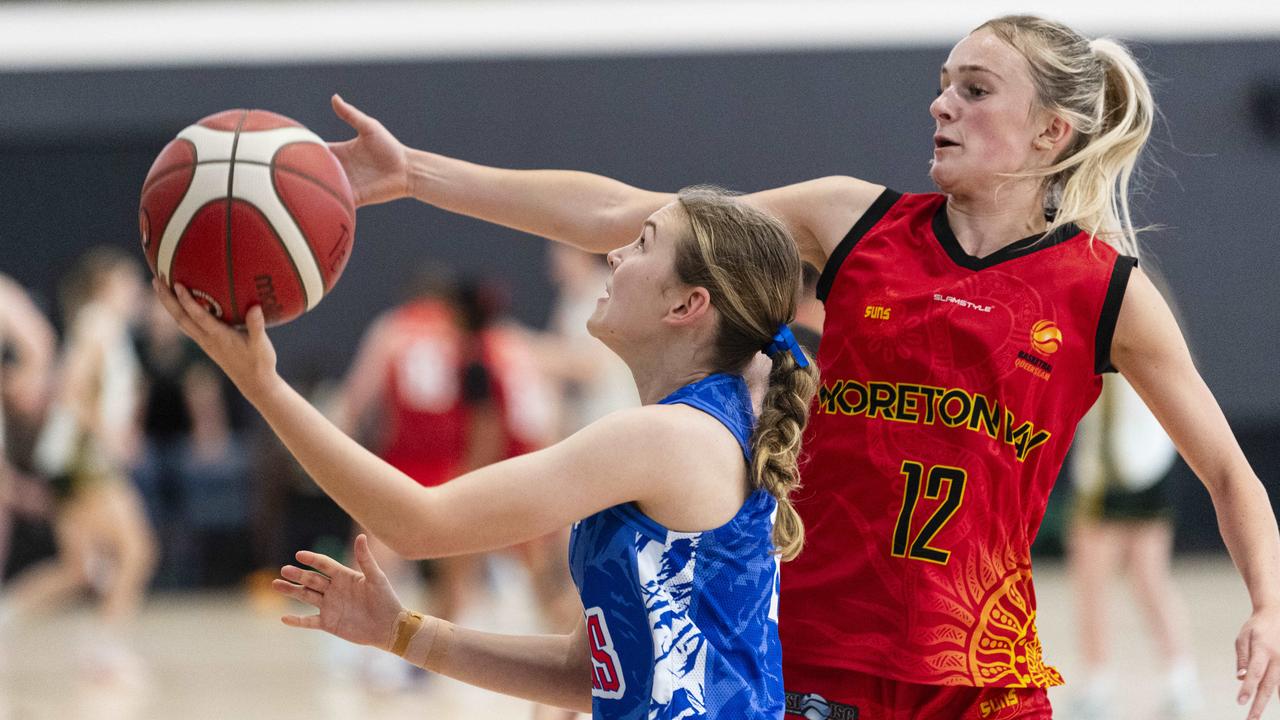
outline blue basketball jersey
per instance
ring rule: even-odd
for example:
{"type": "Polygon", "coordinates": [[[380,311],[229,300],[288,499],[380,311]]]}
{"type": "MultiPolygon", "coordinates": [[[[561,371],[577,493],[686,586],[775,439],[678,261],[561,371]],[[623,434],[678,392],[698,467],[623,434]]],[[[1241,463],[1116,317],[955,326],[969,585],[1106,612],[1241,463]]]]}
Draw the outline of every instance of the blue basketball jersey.
{"type": "MultiPolygon", "coordinates": [[[[734,518],[717,529],[701,532],[671,532],[630,504],[616,505],[574,525],[570,547],[571,572],[583,603],[593,667],[593,719],[659,720],[701,718],[782,718],[784,702],[777,620],[779,562],[771,538],[777,501],[763,488],[752,492],[734,518]]],[[[700,409],[722,422],[737,439],[747,460],[754,419],[745,382],[737,375],[715,374],[679,389],[659,404],[684,404],[700,409]]]]}

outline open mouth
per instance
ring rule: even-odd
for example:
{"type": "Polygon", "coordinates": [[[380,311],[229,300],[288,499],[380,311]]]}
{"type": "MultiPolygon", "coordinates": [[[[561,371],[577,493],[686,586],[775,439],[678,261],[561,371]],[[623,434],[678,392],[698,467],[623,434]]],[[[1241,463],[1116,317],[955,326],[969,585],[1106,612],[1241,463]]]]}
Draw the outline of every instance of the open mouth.
{"type": "Polygon", "coordinates": [[[958,143],[946,138],[935,136],[934,140],[935,144],[935,148],[939,149],[943,148],[960,146],[958,143]]]}

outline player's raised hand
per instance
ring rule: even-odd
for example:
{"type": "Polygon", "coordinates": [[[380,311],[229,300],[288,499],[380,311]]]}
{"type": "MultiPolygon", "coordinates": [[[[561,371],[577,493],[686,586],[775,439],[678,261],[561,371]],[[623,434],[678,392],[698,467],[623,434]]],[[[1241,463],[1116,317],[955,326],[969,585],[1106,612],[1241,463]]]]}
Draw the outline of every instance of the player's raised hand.
{"type": "Polygon", "coordinates": [[[152,280],[153,288],[160,301],[182,330],[196,342],[214,362],[220,366],[243,393],[250,398],[276,380],[276,354],[265,330],[265,320],[261,306],[252,307],[246,314],[246,329],[242,331],[228,326],[212,316],[191,294],[184,286],[177,284],[171,289],[161,280],[152,280]]]}
{"type": "Polygon", "coordinates": [[[369,548],[367,537],[362,533],[355,540],[355,554],[359,571],[350,568],[325,555],[304,551],[296,553],[297,561],[316,570],[307,570],[291,565],[282,567],[282,579],[273,580],[273,589],[317,608],[319,613],[307,616],[289,615],[281,617],[284,623],[294,627],[323,630],[350,642],[389,650],[393,645],[396,620],[403,608],[388,580],[377,564],[369,548]]]}
{"type": "Polygon", "coordinates": [[[352,188],[357,207],[386,202],[408,196],[410,187],[406,154],[407,149],[378,121],[345,101],[335,93],[330,100],[336,115],[357,131],[357,137],[346,141],[329,143],[329,148],[342,164],[352,188]]]}
{"type": "Polygon", "coordinates": [[[1253,700],[1247,720],[1260,720],[1265,708],[1280,687],[1280,610],[1262,609],[1254,612],[1242,629],[1236,640],[1237,676],[1242,683],[1238,698],[1239,704],[1243,705],[1253,700]]]}

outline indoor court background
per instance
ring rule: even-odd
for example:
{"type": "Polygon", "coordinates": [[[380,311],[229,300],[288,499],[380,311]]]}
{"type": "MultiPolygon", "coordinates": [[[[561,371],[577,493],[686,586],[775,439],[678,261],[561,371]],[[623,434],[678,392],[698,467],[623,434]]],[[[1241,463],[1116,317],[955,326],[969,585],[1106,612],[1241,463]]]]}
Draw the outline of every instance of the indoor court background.
{"type": "MultiPolygon", "coordinates": [[[[587,169],[658,190],[711,181],[744,192],[830,174],[863,176],[905,191],[926,191],[937,70],[952,43],[985,19],[1010,12],[1034,12],[1064,21],[1087,35],[1111,34],[1129,42],[1152,80],[1162,116],[1153,138],[1146,189],[1134,198],[1139,221],[1162,226],[1146,237],[1144,265],[1165,275],[1200,369],[1274,501],[1280,491],[1280,308],[1276,278],[1280,259],[1280,4],[1235,0],[1187,8],[1159,2],[835,2],[629,1],[335,2],[0,3],[0,271],[24,284],[53,317],[55,282],[83,250],[104,242],[137,251],[137,192],[155,154],[182,128],[207,114],[231,107],[259,107],[291,116],[329,140],[350,135],[328,106],[333,91],[370,113],[408,145],[495,166],[587,169]]],[[[527,717],[525,705],[433,677],[410,692],[371,695],[328,667],[334,644],[278,623],[281,608],[245,580],[257,563],[252,494],[263,470],[252,466],[243,482],[220,489],[199,577],[170,577],[148,600],[137,643],[153,668],[148,688],[103,688],[77,679],[75,646],[90,615],[83,606],[0,631],[0,718],[276,718],[527,717]]],[[[504,283],[519,321],[543,327],[552,298],[542,241],[403,201],[360,210],[354,252],[341,282],[315,311],[273,333],[285,377],[314,384],[343,374],[368,319],[391,305],[418,258],[430,257],[504,283]]],[[[1173,476],[1178,521],[1175,577],[1189,604],[1208,718],[1245,717],[1235,706],[1233,637],[1248,614],[1248,598],[1222,547],[1208,495],[1181,463],[1173,476]]],[[[1036,575],[1044,650],[1069,681],[1052,696],[1064,708],[1075,660],[1070,599],[1061,565],[1057,506],[1052,506],[1039,542],[1036,575]]],[[[1152,718],[1151,655],[1139,617],[1125,593],[1116,592],[1115,663],[1124,678],[1119,718],[1152,718]]],[[[535,627],[527,583],[515,563],[499,559],[489,573],[494,598],[474,611],[473,623],[520,632],[535,627]]],[[[28,560],[48,551],[47,537],[34,530],[20,538],[13,555],[28,560]]],[[[1266,716],[1280,718],[1280,699],[1273,699],[1266,716]]]]}

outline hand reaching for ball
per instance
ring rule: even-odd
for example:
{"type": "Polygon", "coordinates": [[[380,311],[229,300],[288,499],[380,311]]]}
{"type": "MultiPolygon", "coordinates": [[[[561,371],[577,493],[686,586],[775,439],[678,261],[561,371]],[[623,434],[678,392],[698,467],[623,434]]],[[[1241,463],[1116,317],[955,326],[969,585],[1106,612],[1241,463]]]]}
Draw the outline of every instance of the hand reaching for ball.
{"type": "Polygon", "coordinates": [[[264,316],[261,306],[255,305],[246,314],[246,330],[229,327],[214,317],[179,283],[172,290],[159,280],[153,280],[152,284],[157,297],[185,334],[192,338],[216,364],[220,366],[246,397],[250,400],[280,378],[276,372],[276,353],[266,333],[264,316]]]}
{"type": "Polygon", "coordinates": [[[356,138],[341,142],[329,143],[329,149],[338,159],[347,174],[357,206],[382,203],[405,197],[410,193],[407,150],[379,121],[365,114],[335,94],[330,100],[336,115],[358,132],[356,138]]]}

